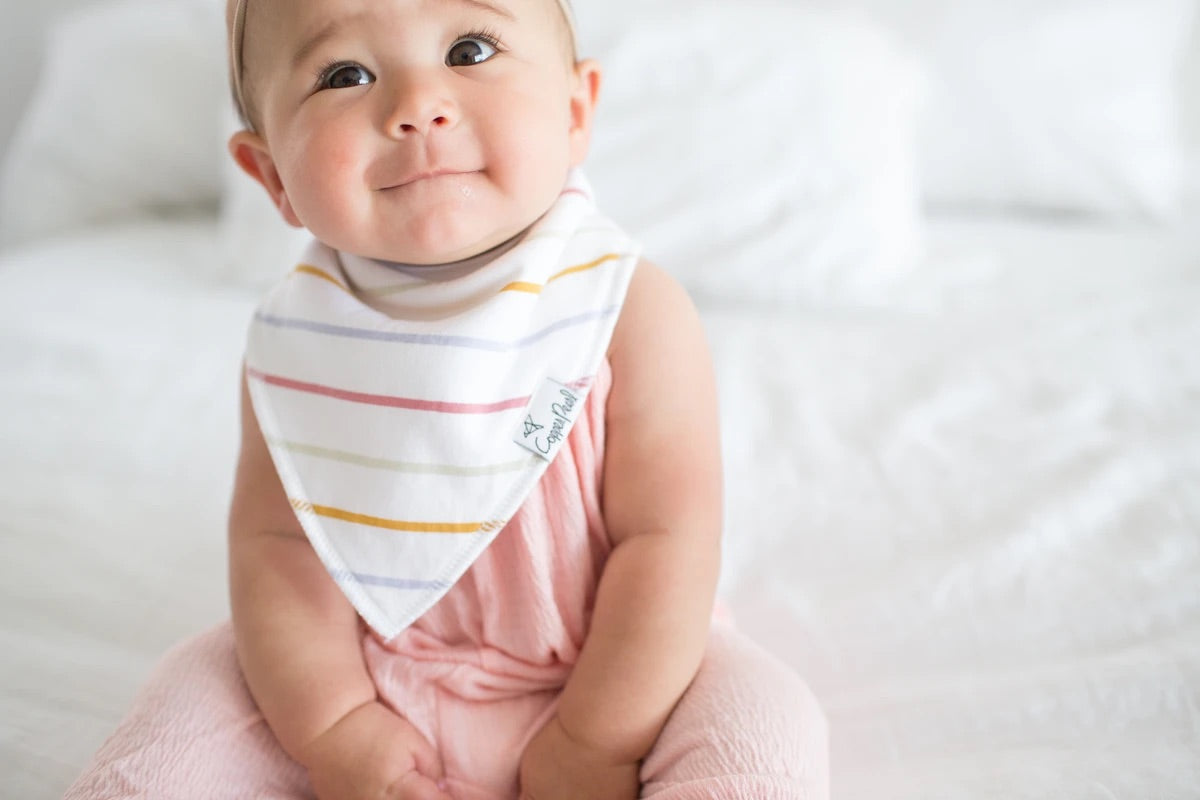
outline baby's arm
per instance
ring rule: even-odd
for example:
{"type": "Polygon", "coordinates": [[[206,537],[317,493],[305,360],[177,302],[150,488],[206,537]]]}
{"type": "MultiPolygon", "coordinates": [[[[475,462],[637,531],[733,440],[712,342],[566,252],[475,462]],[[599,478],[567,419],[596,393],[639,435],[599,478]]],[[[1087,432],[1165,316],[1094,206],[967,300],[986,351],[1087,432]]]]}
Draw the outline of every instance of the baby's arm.
{"type": "Polygon", "coordinates": [[[636,797],[636,763],[649,752],[673,708],[697,672],[706,643],[719,568],[722,486],[715,378],[699,318],[683,290],[661,270],[643,263],[635,274],[610,350],[613,380],[607,408],[603,511],[615,547],[601,577],[589,635],[560,701],[558,715],[528,750],[523,775],[529,797],[636,797]],[[564,761],[562,751],[573,747],[581,753],[575,773],[587,773],[589,782],[603,781],[603,763],[633,766],[613,781],[634,781],[631,795],[627,783],[619,788],[548,786],[548,782],[581,779],[540,765],[550,760],[564,761]],[[542,776],[541,792],[529,787],[542,776]]]}
{"type": "Polygon", "coordinates": [[[300,527],[275,471],[254,415],[244,378],[242,386],[242,440],[229,526],[231,604],[239,661],[253,697],[285,751],[308,769],[318,795],[324,798],[377,797],[445,798],[433,782],[441,778],[440,762],[429,744],[403,719],[379,702],[362,655],[360,625],[355,611],[326,572],[300,527]]]}

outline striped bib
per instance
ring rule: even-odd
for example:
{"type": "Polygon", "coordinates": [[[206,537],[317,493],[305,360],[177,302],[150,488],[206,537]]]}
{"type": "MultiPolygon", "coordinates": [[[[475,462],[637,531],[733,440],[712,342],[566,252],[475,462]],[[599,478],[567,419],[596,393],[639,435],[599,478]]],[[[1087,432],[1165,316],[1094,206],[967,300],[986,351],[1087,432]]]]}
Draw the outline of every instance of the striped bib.
{"type": "Polygon", "coordinates": [[[403,268],[311,245],[302,264],[270,292],[256,313],[247,339],[246,372],[254,411],[287,495],[320,560],[366,622],[385,640],[396,636],[445,594],[517,511],[563,443],[602,364],[639,254],[634,242],[596,209],[584,177],[575,172],[555,204],[514,246],[485,265],[460,275],[437,274],[440,268],[403,268]]]}

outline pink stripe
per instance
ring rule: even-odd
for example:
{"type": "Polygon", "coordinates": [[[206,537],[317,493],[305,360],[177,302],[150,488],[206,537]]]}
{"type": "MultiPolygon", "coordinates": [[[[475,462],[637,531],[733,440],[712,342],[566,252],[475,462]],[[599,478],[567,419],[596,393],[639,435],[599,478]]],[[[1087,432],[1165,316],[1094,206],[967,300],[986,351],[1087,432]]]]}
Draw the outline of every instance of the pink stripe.
{"type": "Polygon", "coordinates": [[[486,414],[525,407],[530,399],[529,395],[488,404],[472,404],[435,401],[353,392],[323,385],[304,382],[269,374],[247,367],[246,371],[248,376],[270,385],[356,403],[387,407],[455,414],[486,414]]]}

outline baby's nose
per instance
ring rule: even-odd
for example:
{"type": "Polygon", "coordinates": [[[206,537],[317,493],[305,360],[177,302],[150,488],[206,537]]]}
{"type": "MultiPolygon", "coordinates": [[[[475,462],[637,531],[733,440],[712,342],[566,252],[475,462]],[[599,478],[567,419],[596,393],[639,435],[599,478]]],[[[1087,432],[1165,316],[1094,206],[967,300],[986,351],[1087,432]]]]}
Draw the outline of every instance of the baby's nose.
{"type": "Polygon", "coordinates": [[[391,106],[385,125],[388,134],[394,136],[427,135],[435,130],[452,128],[459,121],[459,110],[445,83],[432,77],[413,76],[397,84],[391,100],[391,106]]]}

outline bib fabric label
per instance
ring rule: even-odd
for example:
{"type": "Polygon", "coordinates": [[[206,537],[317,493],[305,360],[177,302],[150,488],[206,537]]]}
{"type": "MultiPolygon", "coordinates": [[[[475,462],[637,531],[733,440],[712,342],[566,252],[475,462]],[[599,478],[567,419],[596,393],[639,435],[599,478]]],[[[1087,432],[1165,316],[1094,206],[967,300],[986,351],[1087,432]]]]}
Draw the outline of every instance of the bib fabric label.
{"type": "Polygon", "coordinates": [[[540,387],[533,395],[525,411],[525,415],[513,438],[515,443],[547,461],[552,461],[564,442],[582,406],[579,393],[567,386],[546,378],[540,387]]]}

